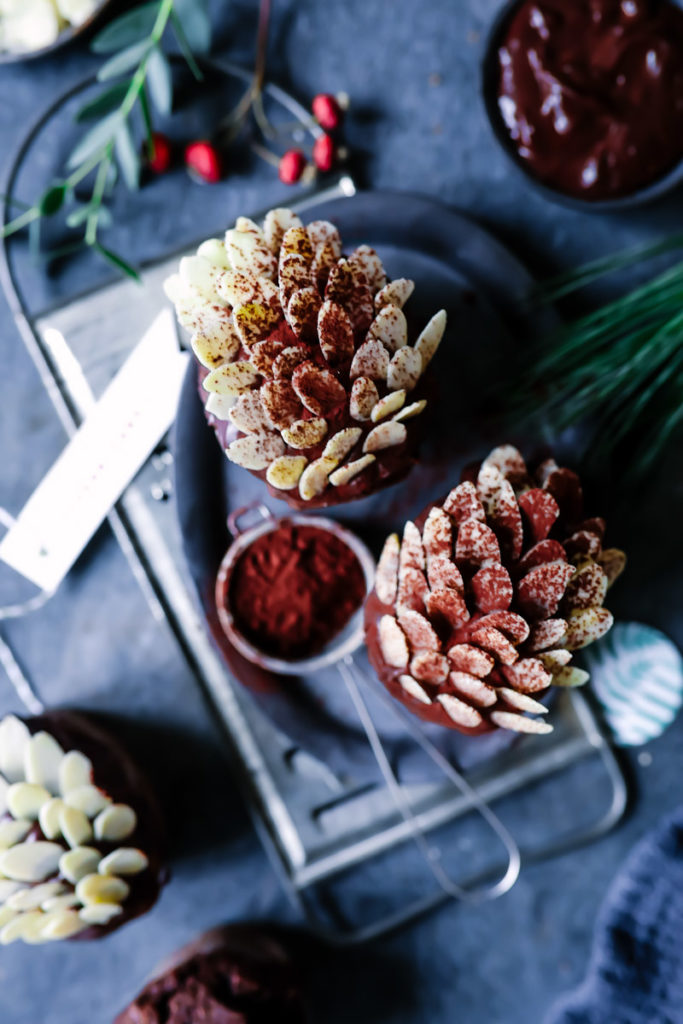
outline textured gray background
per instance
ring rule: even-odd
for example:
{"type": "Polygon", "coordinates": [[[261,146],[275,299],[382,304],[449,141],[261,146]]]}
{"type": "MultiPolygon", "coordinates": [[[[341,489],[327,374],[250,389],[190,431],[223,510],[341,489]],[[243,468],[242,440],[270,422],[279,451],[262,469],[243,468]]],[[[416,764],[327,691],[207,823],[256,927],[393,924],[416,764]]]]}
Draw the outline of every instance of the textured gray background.
{"type": "MultiPolygon", "coordinates": [[[[163,629],[153,623],[111,535],[102,530],[49,607],[6,630],[47,703],[80,705],[125,716],[124,728],[156,778],[179,827],[173,850],[173,880],[153,913],[99,944],[30,948],[16,945],[0,951],[0,1018],[10,1024],[107,1024],[159,959],[202,929],[223,920],[262,917],[293,919],[230,783],[217,735],[188,672],[163,629]]],[[[399,0],[371,3],[366,0],[276,0],[270,74],[304,100],[318,90],[348,90],[355,106],[346,132],[365,185],[425,192],[470,212],[510,245],[534,271],[543,273],[662,231],[680,219],[681,199],[674,197],[650,209],[610,217],[570,212],[539,197],[510,167],[493,140],[479,97],[479,63],[487,28],[500,5],[496,0],[399,0]]],[[[409,931],[360,952],[325,954],[312,979],[315,1022],[539,1023],[557,993],[575,984],[585,970],[596,909],[621,860],[638,837],[681,797],[681,722],[648,748],[651,763],[628,757],[634,779],[633,809],[620,828],[594,847],[525,871],[513,891],[497,903],[479,908],[451,907],[409,931]]],[[[671,537],[680,512],[680,483],[666,485],[657,498],[646,490],[642,503],[622,497],[616,480],[611,505],[612,538],[635,553],[629,573],[611,604],[617,613],[663,627],[681,642],[680,609],[683,598],[671,537]]],[[[0,297],[0,505],[18,511],[62,447],[64,436],[0,297]]],[[[81,45],[33,65],[0,67],[0,136],[7,163],[28,122],[52,95],[96,66],[81,45]]],[[[169,207],[165,182],[150,188],[146,216],[121,230],[118,246],[131,254],[150,251],[150,237],[165,247],[196,236],[198,208],[208,220],[223,223],[230,181],[213,190],[183,185],[181,199],[169,207]]],[[[253,2],[214,3],[218,49],[247,64],[251,59],[255,22],[253,2]]],[[[25,198],[31,198],[53,166],[55,153],[50,147],[35,155],[26,178],[25,198]]],[[[0,712],[16,707],[8,686],[0,680],[0,712]]],[[[85,288],[100,271],[80,264],[78,284],[85,288]]]]}

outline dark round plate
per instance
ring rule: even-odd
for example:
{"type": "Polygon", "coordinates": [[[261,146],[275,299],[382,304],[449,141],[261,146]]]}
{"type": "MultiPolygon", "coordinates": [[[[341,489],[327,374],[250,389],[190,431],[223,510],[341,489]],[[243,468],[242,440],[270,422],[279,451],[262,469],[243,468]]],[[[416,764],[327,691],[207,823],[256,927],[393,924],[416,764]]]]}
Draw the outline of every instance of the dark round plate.
{"type": "MultiPolygon", "coordinates": [[[[405,480],[366,499],[323,512],[355,530],[377,555],[386,535],[417,515],[428,502],[444,494],[458,482],[462,466],[505,440],[524,440],[502,436],[497,424],[498,408],[490,396],[507,376],[539,322],[530,318],[525,300],[533,281],[517,260],[471,219],[432,200],[407,194],[368,192],[326,203],[307,211],[305,220],[327,218],[338,224],[346,249],[364,242],[376,247],[391,277],[410,277],[417,283],[408,307],[423,323],[442,306],[449,312],[447,333],[431,367],[430,402],[424,416],[425,437],[420,450],[420,462],[405,480]]],[[[230,539],[226,526],[227,513],[258,499],[279,516],[287,515],[287,504],[268,495],[262,482],[226,460],[205,420],[197,389],[196,363],[190,366],[183,387],[175,430],[175,454],[177,506],[187,563],[211,632],[232,674],[252,690],[261,707],[291,739],[325,760],[335,770],[357,773],[375,762],[336,668],[300,679],[269,676],[244,661],[230,646],[220,630],[214,600],[214,583],[218,567],[230,539]]],[[[450,730],[427,726],[432,738],[465,768],[487,758],[511,740],[501,732],[473,739],[450,730]]],[[[413,745],[405,741],[399,720],[371,693],[366,694],[378,729],[405,773],[411,772],[408,752],[413,745]]],[[[363,649],[355,658],[370,673],[363,649]]]]}

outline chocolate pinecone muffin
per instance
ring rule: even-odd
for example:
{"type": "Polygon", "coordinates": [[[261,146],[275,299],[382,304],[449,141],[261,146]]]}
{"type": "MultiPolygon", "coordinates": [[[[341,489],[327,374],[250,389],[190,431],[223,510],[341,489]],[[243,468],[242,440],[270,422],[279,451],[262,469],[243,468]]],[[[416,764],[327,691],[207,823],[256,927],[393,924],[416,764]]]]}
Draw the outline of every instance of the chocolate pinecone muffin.
{"type": "Polygon", "coordinates": [[[388,283],[380,258],[372,248],[363,244],[344,258],[339,231],[328,221],[315,221],[306,226],[288,209],[274,209],[267,214],[263,227],[242,216],[224,238],[203,242],[195,256],[181,259],[179,274],[166,281],[166,292],[174,303],[180,323],[192,333],[191,346],[200,364],[201,395],[206,413],[229,460],[266,480],[271,491],[296,508],[322,507],[360,498],[403,477],[410,469],[414,428],[410,421],[424,410],[426,402],[414,393],[441,340],[447,320],[443,310],[435,314],[411,346],[408,342],[408,324],[402,308],[414,289],[413,282],[402,278],[388,283]]]}
{"type": "Polygon", "coordinates": [[[0,944],[5,945],[19,939],[34,944],[65,939],[92,939],[101,937],[147,911],[157,899],[160,887],[160,847],[162,832],[160,811],[139,770],[113,739],[82,716],[65,712],[51,712],[24,721],[10,714],[0,721],[0,944]]]}
{"type": "Polygon", "coordinates": [[[186,947],[161,968],[135,999],[115,1020],[116,1024],[251,1024],[303,1024],[305,1017],[298,976],[288,955],[277,938],[256,925],[232,925],[211,931],[186,947]]]}
{"type": "Polygon", "coordinates": [[[366,640],[371,662],[388,690],[419,717],[474,735],[499,728],[528,733],[550,733],[552,726],[524,713],[543,714],[548,710],[537,698],[552,686],[577,686],[587,682],[588,673],[570,665],[572,653],[599,638],[611,628],[613,617],[602,605],[608,588],[625,567],[625,555],[619,550],[602,548],[606,522],[599,518],[584,519],[581,484],[576,474],[548,459],[530,473],[520,453],[509,444],[496,449],[441,502],[429,507],[416,523],[406,522],[402,541],[394,534],[387,539],[378,565],[375,588],[366,605],[366,640]]]}

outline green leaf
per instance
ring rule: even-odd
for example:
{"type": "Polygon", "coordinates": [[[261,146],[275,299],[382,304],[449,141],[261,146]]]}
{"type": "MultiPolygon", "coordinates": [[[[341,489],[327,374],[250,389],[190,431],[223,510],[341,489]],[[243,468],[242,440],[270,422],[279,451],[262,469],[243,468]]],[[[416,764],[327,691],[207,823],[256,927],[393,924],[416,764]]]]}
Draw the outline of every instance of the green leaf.
{"type": "Polygon", "coordinates": [[[150,54],[147,66],[147,82],[152,102],[161,115],[170,115],[172,107],[172,76],[170,66],[166,57],[159,48],[155,47],[150,54]]]}
{"type": "Polygon", "coordinates": [[[113,53],[131,45],[150,35],[155,23],[159,8],[158,0],[146,3],[125,14],[113,21],[94,37],[91,44],[92,51],[99,54],[113,53]]]}
{"type": "Polygon", "coordinates": [[[153,128],[147,95],[145,86],[143,87],[138,97],[144,126],[146,141],[147,143],[148,157],[153,149],[152,137],[153,133],[153,128]]]}
{"type": "Polygon", "coordinates": [[[91,207],[87,204],[83,204],[70,212],[66,219],[67,226],[71,228],[76,228],[87,219],[91,212],[91,207]]]}
{"type": "Polygon", "coordinates": [[[60,210],[63,204],[65,195],[66,187],[63,183],[59,183],[48,188],[39,201],[39,207],[41,216],[47,217],[52,216],[60,210]]]}
{"type": "Polygon", "coordinates": [[[75,115],[75,121],[80,122],[101,117],[118,108],[121,104],[127,92],[129,86],[129,82],[119,82],[102,91],[98,96],[83,105],[75,115]]]}
{"type": "Polygon", "coordinates": [[[97,74],[98,81],[105,81],[123,74],[137,67],[148,52],[150,45],[149,40],[144,40],[129,47],[116,54],[102,65],[97,74]]]}
{"type": "Polygon", "coordinates": [[[181,26],[188,45],[192,52],[198,54],[208,54],[211,44],[211,24],[208,11],[208,6],[205,0],[174,0],[173,9],[181,26]]]}
{"type": "Polygon", "coordinates": [[[140,160],[128,122],[124,121],[120,126],[115,137],[115,150],[118,163],[129,189],[136,190],[139,186],[140,160]]]}
{"type": "Polygon", "coordinates": [[[67,162],[67,167],[72,170],[80,165],[99,150],[104,149],[113,139],[121,123],[121,115],[118,109],[97,123],[84,135],[71,154],[67,162]]]}
{"type": "Polygon", "coordinates": [[[95,241],[92,246],[103,258],[119,271],[140,283],[140,277],[136,269],[115,253],[104,246],[99,242],[95,241]]]}
{"type": "Polygon", "coordinates": [[[197,81],[203,81],[203,75],[195,59],[191,48],[186,37],[181,23],[175,12],[171,11],[171,21],[175,36],[183,56],[193,75],[197,81]]]}

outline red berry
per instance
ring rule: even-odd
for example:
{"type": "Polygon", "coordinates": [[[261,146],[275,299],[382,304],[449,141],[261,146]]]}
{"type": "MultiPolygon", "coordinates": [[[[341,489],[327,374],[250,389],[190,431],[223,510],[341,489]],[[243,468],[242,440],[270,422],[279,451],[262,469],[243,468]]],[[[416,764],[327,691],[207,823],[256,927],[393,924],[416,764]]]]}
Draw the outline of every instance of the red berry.
{"type": "Polygon", "coordinates": [[[337,157],[337,148],[332,138],[328,134],[323,134],[316,139],[313,148],[313,160],[317,168],[322,172],[328,172],[334,167],[337,157]]]}
{"type": "Polygon", "coordinates": [[[286,184],[293,184],[299,181],[306,167],[307,162],[304,153],[298,149],[291,149],[284,153],[280,160],[278,170],[279,177],[282,182],[286,184]]]}
{"type": "Polygon", "coordinates": [[[201,180],[208,183],[215,183],[219,181],[222,175],[221,161],[219,153],[211,143],[205,140],[191,142],[186,148],[184,156],[187,169],[201,180]]]}
{"type": "Polygon", "coordinates": [[[171,164],[172,156],[172,148],[168,137],[161,133],[156,132],[152,134],[147,154],[147,165],[154,174],[163,174],[168,170],[171,164]]]}
{"type": "Polygon", "coordinates": [[[336,97],[330,94],[317,94],[312,101],[312,111],[314,116],[323,129],[327,131],[333,131],[340,125],[343,115],[343,111],[336,97]]]}

